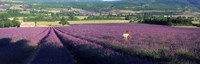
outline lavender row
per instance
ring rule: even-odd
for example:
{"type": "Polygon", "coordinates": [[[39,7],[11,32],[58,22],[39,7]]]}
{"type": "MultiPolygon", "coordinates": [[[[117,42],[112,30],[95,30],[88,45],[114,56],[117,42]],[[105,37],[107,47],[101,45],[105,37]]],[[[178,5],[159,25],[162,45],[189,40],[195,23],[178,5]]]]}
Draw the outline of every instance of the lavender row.
{"type": "Polygon", "coordinates": [[[134,24],[132,25],[128,24],[124,25],[118,24],[120,25],[113,24],[115,25],[81,25],[73,26],[69,28],[64,28],[60,30],[67,30],[65,31],[71,34],[78,35],[80,35],[86,37],[97,38],[111,43],[115,43],[124,45],[128,45],[130,47],[138,47],[143,50],[154,51],[158,51],[159,48],[166,47],[173,49],[181,50],[181,49],[185,50],[189,50],[194,47],[198,47],[198,42],[200,42],[200,30],[198,29],[187,29],[170,27],[166,26],[148,25],[143,25],[134,24]],[[123,31],[125,31],[127,29],[131,30],[132,34],[132,39],[129,40],[129,43],[125,43],[122,36],[123,31]],[[147,31],[145,31],[140,27],[142,27],[147,31]],[[174,48],[177,47],[178,45],[178,48],[174,48]],[[137,32],[138,31],[140,32],[137,32]]]}
{"type": "Polygon", "coordinates": [[[73,62],[73,58],[72,60],[71,53],[70,55],[67,49],[66,49],[58,38],[56,34],[55,33],[53,28],[49,29],[50,32],[49,33],[46,37],[46,38],[43,39],[40,43],[39,48],[38,48],[34,58],[31,62],[31,64],[72,64],[73,62]]]}
{"type": "MultiPolygon", "coordinates": [[[[0,63],[3,64],[25,64],[29,63],[29,62],[31,58],[35,52],[38,44],[41,39],[46,35],[47,35],[47,34],[49,30],[47,30],[44,32],[36,35],[39,35],[37,36],[26,39],[19,40],[15,42],[14,43],[12,38],[6,38],[0,39],[1,44],[4,43],[4,44],[0,46],[0,52],[1,50],[0,57],[0,63]]],[[[33,34],[31,35],[29,36],[31,36],[35,35],[33,34]]],[[[40,30],[43,31],[43,29],[40,30]]]]}
{"type": "Polygon", "coordinates": [[[0,38],[6,38],[19,39],[17,40],[23,39],[34,35],[32,34],[36,34],[35,35],[40,33],[48,29],[49,28],[12,28],[10,29],[0,29],[0,38]]]}
{"type": "Polygon", "coordinates": [[[156,58],[161,52],[161,55],[170,55],[174,56],[176,54],[181,52],[188,53],[188,52],[192,53],[192,57],[197,56],[199,55],[196,50],[193,49],[199,48],[200,37],[197,36],[200,36],[200,30],[198,29],[191,29],[181,28],[177,28],[166,26],[155,25],[139,24],[102,24],[104,25],[98,24],[100,25],[76,25],[69,27],[64,27],[56,28],[60,30],[64,30],[69,34],[74,35],[80,38],[84,38],[87,40],[99,41],[101,45],[113,48],[115,48],[119,49],[123,51],[123,50],[127,53],[131,52],[134,49],[149,52],[154,52],[151,54],[155,55],[156,58]],[[129,43],[125,43],[122,38],[121,35],[125,30],[129,30],[134,33],[132,33],[132,39],[130,39],[129,43]]]}
{"type": "MultiPolygon", "coordinates": [[[[10,29],[8,32],[14,35],[15,36],[19,36],[18,33],[22,36],[17,38],[21,38],[24,36],[29,36],[25,38],[22,39],[24,40],[18,40],[15,42],[13,42],[13,37],[12,35],[2,34],[5,36],[1,36],[5,38],[1,39],[0,40],[1,44],[3,43],[7,43],[5,44],[0,46],[0,52],[1,50],[0,57],[0,63],[5,64],[41,64],[47,64],[45,63],[52,64],[72,64],[72,59],[66,48],[64,47],[55,34],[53,30],[53,28],[44,28],[46,29],[38,28],[32,28],[37,30],[36,31],[32,31],[27,29],[21,28],[23,29],[15,29],[18,31],[15,35],[14,32],[9,32],[9,31],[13,31],[10,29]],[[28,31],[25,31],[26,30],[28,31]],[[9,37],[6,37],[7,36],[9,37]],[[13,54],[14,53],[16,54],[13,54]]],[[[8,30],[4,30],[2,31],[6,31],[8,30]]]]}
{"type": "Polygon", "coordinates": [[[148,61],[143,59],[143,60],[136,57],[131,56],[127,55],[117,52],[114,51],[110,49],[102,47],[103,46],[94,43],[88,42],[90,41],[80,39],[69,35],[67,35],[67,33],[59,31],[60,30],[56,30],[56,32],[59,36],[61,40],[62,40],[66,47],[74,53],[76,60],[78,56],[78,60],[87,64],[108,64],[112,63],[117,64],[126,64],[141,63],[139,64],[152,63],[148,61]]]}

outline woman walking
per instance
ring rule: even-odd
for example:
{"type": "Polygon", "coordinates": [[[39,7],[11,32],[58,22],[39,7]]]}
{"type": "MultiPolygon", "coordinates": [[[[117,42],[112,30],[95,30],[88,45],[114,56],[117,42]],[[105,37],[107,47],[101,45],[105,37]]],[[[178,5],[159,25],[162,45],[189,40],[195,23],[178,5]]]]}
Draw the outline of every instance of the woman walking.
{"type": "Polygon", "coordinates": [[[131,38],[132,38],[130,35],[130,31],[128,30],[126,30],[123,34],[124,39],[126,42],[131,38]]]}

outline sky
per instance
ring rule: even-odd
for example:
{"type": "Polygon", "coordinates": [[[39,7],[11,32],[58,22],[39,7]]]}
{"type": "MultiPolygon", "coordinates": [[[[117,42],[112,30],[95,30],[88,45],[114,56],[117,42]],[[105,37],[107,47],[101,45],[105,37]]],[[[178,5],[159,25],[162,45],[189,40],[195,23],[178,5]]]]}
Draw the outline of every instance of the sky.
{"type": "Polygon", "coordinates": [[[121,1],[119,0],[102,0],[105,1],[121,1]]]}

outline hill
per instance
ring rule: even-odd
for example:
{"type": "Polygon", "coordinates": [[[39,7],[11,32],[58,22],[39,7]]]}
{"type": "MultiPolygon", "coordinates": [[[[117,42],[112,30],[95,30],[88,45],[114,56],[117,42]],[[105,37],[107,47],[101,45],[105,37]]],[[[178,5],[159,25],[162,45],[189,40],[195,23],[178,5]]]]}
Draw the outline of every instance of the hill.
{"type": "MultiPolygon", "coordinates": [[[[196,11],[200,11],[200,1],[198,0],[17,0],[17,1],[32,2],[38,2],[42,3],[36,6],[37,7],[54,7],[57,5],[56,7],[60,8],[66,7],[70,7],[82,9],[90,11],[100,12],[101,11],[110,11],[114,9],[115,10],[177,10],[196,11]],[[51,4],[55,4],[55,5],[53,5],[51,4]]],[[[5,0],[0,0],[0,1],[4,1],[5,0]]],[[[10,0],[8,1],[12,1],[14,0],[10,0]]],[[[34,4],[33,7],[35,6],[34,4]]]]}

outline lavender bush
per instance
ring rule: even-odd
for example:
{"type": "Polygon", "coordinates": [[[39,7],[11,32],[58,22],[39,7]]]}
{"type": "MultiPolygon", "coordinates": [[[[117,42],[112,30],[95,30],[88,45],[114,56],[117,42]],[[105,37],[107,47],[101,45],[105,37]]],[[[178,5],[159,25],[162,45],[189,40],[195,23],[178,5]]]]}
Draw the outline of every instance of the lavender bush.
{"type": "Polygon", "coordinates": [[[111,49],[105,48],[102,46],[94,43],[88,42],[90,41],[80,39],[69,35],[65,33],[58,30],[55,32],[61,37],[59,38],[63,41],[63,45],[64,43],[66,47],[73,52],[76,59],[83,63],[90,64],[132,64],[136,63],[143,64],[149,63],[147,64],[153,64],[153,63],[146,60],[137,58],[133,56],[128,55],[120,53],[121,52],[114,51],[111,49]]]}
{"type": "Polygon", "coordinates": [[[200,29],[179,28],[158,25],[138,24],[98,24],[96,25],[75,25],[68,27],[63,27],[57,28],[57,29],[67,33],[72,36],[86,40],[99,44],[108,48],[109,48],[123,52],[128,54],[135,55],[139,54],[140,55],[150,57],[156,59],[154,60],[161,59],[174,60],[170,57],[179,56],[180,56],[179,53],[188,54],[188,52],[193,52],[188,55],[192,55],[190,56],[195,57],[195,60],[199,59],[198,55],[200,54],[198,53],[192,53],[197,51],[193,49],[198,48],[199,48],[200,37],[200,29]],[[123,40],[122,33],[127,30],[128,30],[132,32],[131,34],[132,38],[130,39],[129,39],[128,43],[123,40]],[[163,49],[164,47],[164,51],[163,49]]]}
{"type": "Polygon", "coordinates": [[[196,28],[179,28],[167,26],[158,25],[140,24],[132,24],[129,23],[125,24],[97,24],[73,25],[65,27],[52,27],[20,28],[6,28],[0,29],[0,64],[136,64],[134,63],[141,64],[172,64],[176,63],[181,64],[199,64],[200,58],[200,29],[196,28]],[[122,34],[128,29],[131,33],[132,38],[127,41],[123,40],[122,34]]]}

